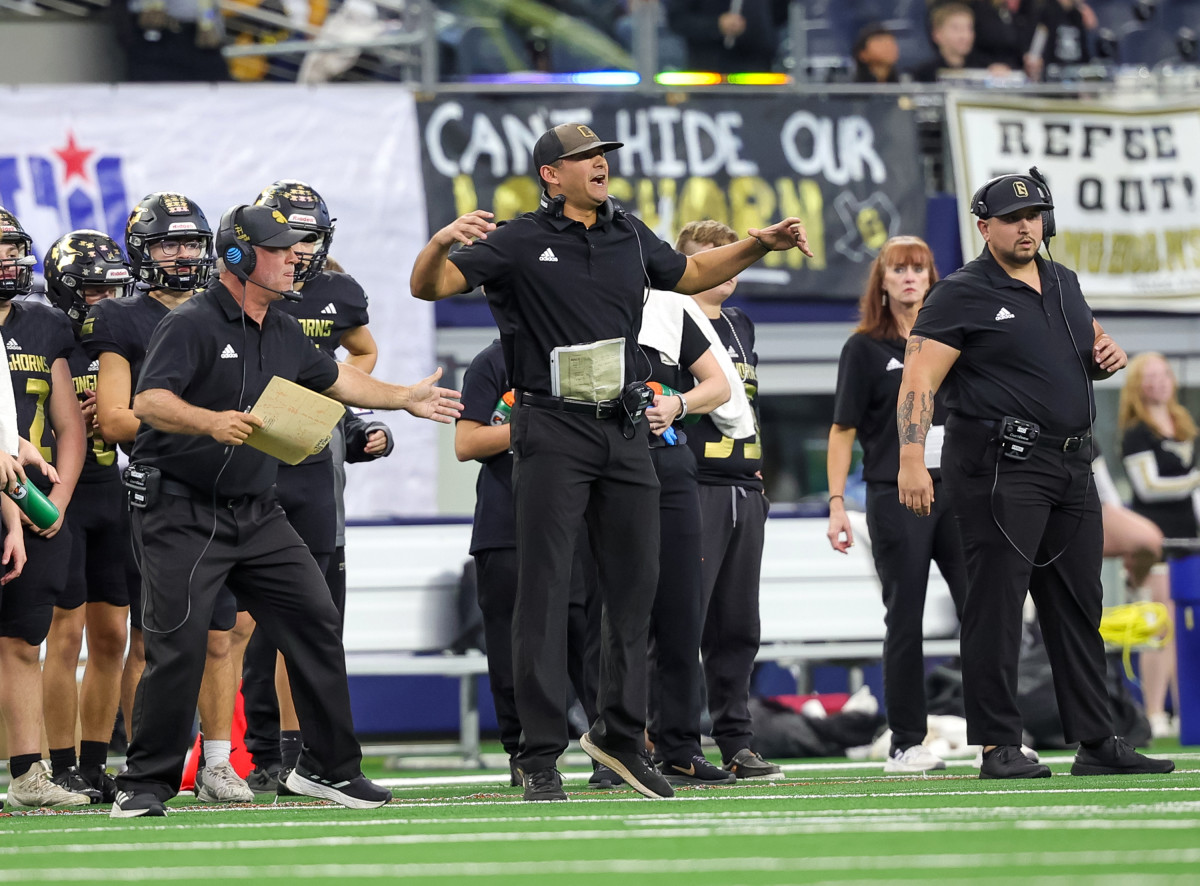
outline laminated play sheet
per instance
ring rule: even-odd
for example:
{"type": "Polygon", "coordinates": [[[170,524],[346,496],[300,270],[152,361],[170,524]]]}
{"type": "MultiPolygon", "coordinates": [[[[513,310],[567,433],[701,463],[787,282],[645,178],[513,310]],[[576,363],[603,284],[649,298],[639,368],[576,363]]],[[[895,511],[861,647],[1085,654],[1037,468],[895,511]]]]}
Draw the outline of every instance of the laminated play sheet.
{"type": "Polygon", "coordinates": [[[263,427],[255,429],[245,442],[249,445],[288,464],[295,465],[311,455],[321,451],[329,443],[333,429],[345,412],[344,404],[288,380],[275,376],[270,381],[250,412],[263,421],[263,427]]]}

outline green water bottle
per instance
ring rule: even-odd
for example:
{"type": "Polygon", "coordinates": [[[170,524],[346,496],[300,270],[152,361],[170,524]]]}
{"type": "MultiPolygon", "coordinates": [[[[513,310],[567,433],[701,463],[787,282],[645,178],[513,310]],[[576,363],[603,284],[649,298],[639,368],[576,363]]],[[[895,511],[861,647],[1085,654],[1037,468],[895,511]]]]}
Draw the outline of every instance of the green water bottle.
{"type": "Polygon", "coordinates": [[[52,502],[31,481],[27,480],[17,486],[15,490],[7,493],[38,529],[44,530],[50,527],[59,519],[60,513],[56,505],[52,502]]]}

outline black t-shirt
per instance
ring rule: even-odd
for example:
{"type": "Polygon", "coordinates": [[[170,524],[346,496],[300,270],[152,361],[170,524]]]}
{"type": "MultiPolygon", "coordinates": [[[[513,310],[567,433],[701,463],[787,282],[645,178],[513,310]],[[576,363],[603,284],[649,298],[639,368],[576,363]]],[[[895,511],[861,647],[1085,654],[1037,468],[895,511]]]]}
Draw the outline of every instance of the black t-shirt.
{"type": "Polygon", "coordinates": [[[553,348],[624,337],[626,345],[626,382],[643,377],[645,367],[636,340],[640,326],[646,278],[652,287],[672,291],[683,274],[688,260],[651,232],[640,220],[619,210],[603,215],[591,229],[558,213],[556,208],[529,213],[500,226],[484,239],[449,255],[471,287],[483,286],[500,332],[508,374],[515,389],[550,395],[550,361],[553,348]]]}
{"type": "MultiPolygon", "coordinates": [[[[116,447],[106,442],[100,434],[88,427],[88,446],[79,482],[84,483],[111,482],[117,477],[116,456],[116,447]]],[[[76,395],[81,402],[86,399],[86,390],[95,391],[98,383],[98,358],[90,358],[81,344],[76,343],[68,359],[76,395]]]]}
{"type": "MultiPolygon", "coordinates": [[[[274,375],[317,391],[324,391],[336,382],[339,370],[334,360],[310,344],[296,320],[271,306],[261,327],[245,315],[224,286],[218,282],[169,313],[154,331],[135,393],[164,388],[193,406],[216,411],[250,409],[274,375]]],[[[226,447],[208,436],[167,433],[141,423],[131,456],[134,461],[158,467],[166,476],[194,487],[197,491],[223,498],[260,494],[274,485],[279,461],[249,446],[226,447]]]]}
{"type": "MultiPolygon", "coordinates": [[[[52,366],[56,359],[69,357],[75,346],[74,333],[67,315],[55,308],[33,301],[14,301],[0,330],[6,350],[14,394],[19,434],[37,446],[45,460],[54,464],[56,452],[55,438],[48,416],[48,404],[52,391],[52,366]]],[[[35,469],[30,475],[38,487],[45,490],[52,485],[35,469]]]]}
{"type": "Polygon", "coordinates": [[[921,83],[935,83],[942,79],[941,75],[944,70],[949,76],[958,71],[982,71],[988,68],[990,61],[987,57],[974,48],[968,55],[961,66],[956,67],[949,65],[940,52],[936,52],[934,58],[912,69],[911,74],[913,81],[921,83]]]}
{"type": "MultiPolygon", "coordinates": [[[[689,391],[694,387],[695,381],[688,368],[705,354],[710,349],[710,342],[692,318],[684,312],[678,365],[665,363],[660,352],[654,348],[643,345],[642,349],[651,367],[650,377],[646,380],[660,383],[682,393],[689,391]]],[[[674,425],[677,445],[686,443],[687,435],[679,424],[674,425]]],[[[651,448],[666,445],[661,436],[649,434],[649,441],[651,448]]]]}
{"type": "Polygon", "coordinates": [[[367,296],[361,285],[352,277],[343,273],[324,271],[311,281],[305,283],[301,292],[303,299],[299,303],[285,300],[276,303],[279,309],[298,320],[303,331],[317,347],[334,357],[342,335],[349,330],[369,324],[367,296]]]}
{"type": "Polygon", "coordinates": [[[1045,3],[1038,23],[1047,27],[1048,37],[1043,57],[1045,64],[1072,65],[1085,64],[1090,61],[1090,52],[1082,13],[1078,8],[1066,9],[1059,3],[1045,3]]]}
{"type": "Polygon", "coordinates": [[[721,434],[710,416],[706,415],[688,429],[687,442],[696,457],[699,482],[704,485],[734,485],[759,490],[763,489],[762,480],[755,475],[762,467],[761,437],[758,432],[757,399],[758,392],[757,369],[758,357],[754,350],[755,336],[753,322],[738,308],[722,308],[720,316],[710,322],[743,381],[745,391],[755,418],[756,434],[735,441],[721,434]]]}
{"type": "MultiPolygon", "coordinates": [[[[469,553],[474,554],[485,549],[516,548],[512,479],[513,455],[507,451],[482,460],[476,484],[476,504],[469,553]]],[[[504,424],[507,419],[497,413],[497,405],[503,394],[509,390],[500,341],[496,340],[474,358],[464,377],[461,400],[463,408],[460,418],[488,425],[504,424]]]]}
{"type": "Polygon", "coordinates": [[[994,420],[1008,415],[1036,422],[1044,433],[1061,437],[1085,432],[1094,416],[1091,391],[1093,319],[1073,271],[1037,257],[1042,294],[1005,272],[986,248],[980,256],[933,286],[910,334],[924,336],[961,351],[946,380],[952,383],[945,402],[949,410],[972,418],[994,420]]]}
{"type": "Polygon", "coordinates": [[[102,300],[91,308],[82,328],[82,341],[87,354],[97,360],[101,353],[110,352],[121,356],[129,363],[131,396],[135,390],[150,339],[159,322],[170,312],[165,305],[145,292],[139,292],[132,296],[102,300]]]}
{"type": "MultiPolygon", "coordinates": [[[[896,427],[896,410],[902,375],[906,340],[901,338],[889,339],[874,338],[864,333],[856,333],[849,338],[843,347],[839,362],[833,421],[837,425],[855,429],[863,451],[863,478],[868,482],[896,484],[899,467],[899,445],[896,427]]],[[[936,397],[933,424],[940,425],[944,423],[946,407],[943,401],[944,386],[936,397]]]]}
{"type": "MultiPolygon", "coordinates": [[[[1196,441],[1165,440],[1146,424],[1140,422],[1126,429],[1122,439],[1122,458],[1146,452],[1153,453],[1158,476],[1163,479],[1187,476],[1196,466],[1196,441]]],[[[1190,491],[1181,491],[1176,498],[1147,501],[1139,497],[1137,488],[1135,485],[1131,509],[1150,520],[1169,538],[1197,538],[1198,525],[1190,491]]]]}

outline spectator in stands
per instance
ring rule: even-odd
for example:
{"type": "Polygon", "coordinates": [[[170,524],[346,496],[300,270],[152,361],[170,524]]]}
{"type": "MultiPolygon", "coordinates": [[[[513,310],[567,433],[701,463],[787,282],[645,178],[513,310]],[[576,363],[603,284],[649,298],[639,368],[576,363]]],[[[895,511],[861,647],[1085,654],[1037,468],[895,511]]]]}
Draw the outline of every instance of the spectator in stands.
{"type": "Polygon", "coordinates": [[[667,0],[668,25],[685,40],[688,50],[688,65],[690,69],[723,73],[745,71],[770,71],[774,63],[783,26],[787,15],[787,3],[782,0],[667,0]]]}
{"type": "Polygon", "coordinates": [[[855,83],[899,83],[899,71],[898,64],[900,56],[899,45],[893,32],[881,23],[872,23],[864,27],[857,36],[853,48],[853,55],[855,62],[855,83]]]}
{"type": "Polygon", "coordinates": [[[935,57],[914,69],[912,75],[916,82],[932,83],[955,72],[987,70],[995,74],[1008,73],[1010,69],[1005,65],[997,63],[989,64],[987,58],[974,48],[975,36],[974,15],[970,6],[960,2],[950,2],[934,7],[930,14],[931,40],[936,50],[935,57]]]}
{"type": "Polygon", "coordinates": [[[1033,33],[1036,15],[1035,7],[1039,0],[971,0],[970,4],[974,17],[975,40],[973,48],[987,65],[998,64],[1012,70],[1023,69],[1033,33]]]}
{"type": "MultiPolygon", "coordinates": [[[[859,306],[860,323],[841,351],[832,426],[830,430],[827,461],[830,515],[827,536],[834,550],[844,553],[855,543],[844,496],[856,437],[863,447],[863,475],[867,485],[866,515],[871,547],[886,609],[883,672],[886,715],[893,737],[884,772],[906,773],[945,768],[945,762],[923,744],[927,729],[923,644],[923,615],[931,561],[936,561],[960,613],[966,589],[965,563],[957,525],[940,485],[940,448],[927,441],[926,462],[934,479],[934,506],[930,518],[920,518],[907,510],[898,497],[899,445],[895,430],[895,408],[899,392],[907,336],[937,274],[929,246],[920,238],[905,236],[888,239],[872,264],[859,306]]],[[[934,409],[931,436],[940,434],[946,413],[945,404],[938,398],[934,409]]]]}
{"type": "Polygon", "coordinates": [[[113,6],[118,35],[127,52],[127,79],[138,82],[225,81],[230,79],[229,69],[220,51],[226,35],[217,0],[114,0],[113,6]]]}
{"type": "MultiPolygon", "coordinates": [[[[1088,33],[1096,29],[1098,25],[1096,14],[1087,4],[1078,0],[1044,0],[1036,18],[1036,28],[1044,33],[1044,48],[1039,61],[1047,67],[1053,66],[1057,67],[1086,64],[1092,59],[1088,42],[1088,33]]],[[[1026,65],[1037,63],[1030,58],[1026,65]]]]}
{"type": "MultiPolygon", "coordinates": [[[[1165,358],[1157,352],[1143,352],[1131,361],[1118,404],[1118,428],[1122,433],[1122,454],[1125,471],[1133,491],[1132,511],[1152,520],[1167,538],[1195,538],[1199,535],[1195,503],[1200,483],[1196,454],[1197,424],[1178,400],[1176,378],[1165,358]]],[[[1140,661],[1143,702],[1155,737],[1170,734],[1173,730],[1164,708],[1169,689],[1178,700],[1174,642],[1161,649],[1142,651],[1140,661]]],[[[1148,582],[1151,599],[1170,607],[1169,582],[1164,566],[1152,570],[1148,582]]]]}

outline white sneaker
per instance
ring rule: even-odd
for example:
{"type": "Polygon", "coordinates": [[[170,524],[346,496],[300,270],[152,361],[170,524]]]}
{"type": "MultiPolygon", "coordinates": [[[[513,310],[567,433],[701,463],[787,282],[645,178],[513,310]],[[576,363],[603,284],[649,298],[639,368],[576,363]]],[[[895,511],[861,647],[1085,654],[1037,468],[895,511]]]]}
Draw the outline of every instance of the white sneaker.
{"type": "Polygon", "coordinates": [[[926,747],[918,744],[901,751],[897,749],[886,761],[884,767],[884,773],[919,773],[934,770],[941,770],[946,768],[945,762],[926,747]]]}
{"type": "Polygon", "coordinates": [[[1178,725],[1177,721],[1173,721],[1171,717],[1165,712],[1161,712],[1147,716],[1148,717],[1152,738],[1178,737],[1179,733],[1178,725]]]}
{"type": "Polygon", "coordinates": [[[237,802],[254,803],[255,795],[244,780],[237,774],[229,761],[223,761],[215,765],[198,768],[196,776],[195,795],[199,801],[207,803],[228,803],[237,802]]]}
{"type": "Polygon", "coordinates": [[[53,782],[50,777],[50,767],[46,761],[40,759],[28,772],[12,781],[9,787],[7,796],[8,806],[10,810],[22,810],[38,808],[59,808],[91,805],[91,799],[86,795],[69,791],[53,782]]]}
{"type": "MultiPolygon", "coordinates": [[[[1025,745],[1021,745],[1021,751],[1031,762],[1036,763],[1040,762],[1040,757],[1037,751],[1025,745]]],[[[982,767],[983,759],[983,750],[981,745],[974,759],[973,765],[977,768],[982,767]]]]}

